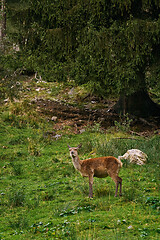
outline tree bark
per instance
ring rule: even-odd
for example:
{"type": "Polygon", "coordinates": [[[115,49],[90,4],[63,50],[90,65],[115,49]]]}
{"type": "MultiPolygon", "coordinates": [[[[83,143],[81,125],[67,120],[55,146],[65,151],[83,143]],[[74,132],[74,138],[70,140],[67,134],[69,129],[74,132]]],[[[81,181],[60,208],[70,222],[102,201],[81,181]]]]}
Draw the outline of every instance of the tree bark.
{"type": "Polygon", "coordinates": [[[4,44],[3,42],[6,32],[6,4],[5,0],[1,0],[1,5],[0,20],[0,45],[3,49],[4,44]]]}
{"type": "Polygon", "coordinates": [[[121,95],[117,103],[113,106],[113,110],[117,113],[120,114],[124,114],[128,113],[136,116],[143,117],[156,116],[160,116],[160,105],[159,105],[152,101],[147,91],[143,90],[140,90],[128,96],[122,95],[121,95]]]}

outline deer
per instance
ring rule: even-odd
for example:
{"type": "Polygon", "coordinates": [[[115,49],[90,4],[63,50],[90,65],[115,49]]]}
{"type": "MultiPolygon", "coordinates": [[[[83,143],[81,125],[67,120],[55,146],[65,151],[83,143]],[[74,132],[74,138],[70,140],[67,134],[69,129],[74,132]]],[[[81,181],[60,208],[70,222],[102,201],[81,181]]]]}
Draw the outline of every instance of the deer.
{"type": "Polygon", "coordinates": [[[109,176],[112,178],[116,185],[115,197],[117,197],[118,189],[119,185],[120,185],[119,194],[119,196],[122,196],[122,180],[123,179],[118,176],[119,171],[122,166],[122,162],[118,159],[112,156],[99,157],[95,158],[91,158],[83,160],[80,160],[78,154],[78,150],[81,148],[82,144],[79,144],[78,147],[71,147],[68,145],[69,150],[72,161],[75,169],[78,170],[83,177],[88,177],[89,179],[89,198],[93,198],[93,192],[92,188],[93,182],[93,177],[102,178],[109,176]]]}

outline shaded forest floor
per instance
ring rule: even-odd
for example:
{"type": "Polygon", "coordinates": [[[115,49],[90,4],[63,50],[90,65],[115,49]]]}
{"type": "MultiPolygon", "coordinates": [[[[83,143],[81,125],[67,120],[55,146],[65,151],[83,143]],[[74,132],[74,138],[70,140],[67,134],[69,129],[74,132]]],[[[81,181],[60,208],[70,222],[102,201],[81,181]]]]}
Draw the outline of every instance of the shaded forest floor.
{"type": "Polygon", "coordinates": [[[113,127],[120,128],[119,130],[129,131],[136,135],[148,136],[160,133],[160,117],[156,117],[142,118],[131,115],[120,116],[113,112],[112,109],[118,98],[108,99],[102,99],[92,95],[88,89],[84,86],[79,87],[75,86],[73,82],[68,82],[64,84],[60,83],[47,83],[43,81],[36,81],[32,79],[32,80],[27,81],[24,87],[30,91],[31,90],[33,100],[31,101],[35,106],[38,112],[44,116],[48,121],[53,121],[55,131],[60,131],[64,129],[67,129],[75,133],[82,133],[87,126],[91,126],[97,123],[105,131],[113,127]]]}
{"type": "Polygon", "coordinates": [[[153,134],[160,133],[160,118],[156,117],[151,117],[146,119],[142,118],[138,118],[134,116],[120,116],[115,113],[111,112],[110,108],[106,108],[104,103],[104,108],[102,108],[103,104],[101,101],[101,108],[97,109],[89,108],[81,108],[67,104],[59,102],[48,100],[43,99],[39,99],[35,102],[40,112],[48,117],[48,120],[56,121],[55,128],[57,130],[62,130],[65,126],[69,126],[75,133],[79,133],[83,132],[83,131],[86,126],[90,126],[98,122],[104,131],[111,127],[114,127],[116,122],[119,122],[119,129],[121,126],[128,129],[129,131],[136,135],[148,136],[153,134]]]}
{"type": "MultiPolygon", "coordinates": [[[[73,81],[69,81],[66,83],[46,82],[41,79],[37,79],[33,76],[29,77],[24,75],[20,81],[21,85],[21,90],[18,97],[14,98],[14,103],[8,108],[15,114],[24,115],[32,118],[32,112],[37,113],[37,121],[39,117],[52,124],[53,128],[48,134],[52,134],[73,133],[78,134],[84,132],[86,128],[95,127],[101,128],[103,131],[118,130],[130,133],[130,134],[147,137],[156,134],[160,134],[160,117],[150,117],[146,119],[127,114],[125,115],[118,115],[111,110],[118,98],[104,99],[94,96],[86,86],[79,86],[77,87],[73,81]]],[[[5,100],[6,105],[10,105],[9,100],[5,100]]]]}

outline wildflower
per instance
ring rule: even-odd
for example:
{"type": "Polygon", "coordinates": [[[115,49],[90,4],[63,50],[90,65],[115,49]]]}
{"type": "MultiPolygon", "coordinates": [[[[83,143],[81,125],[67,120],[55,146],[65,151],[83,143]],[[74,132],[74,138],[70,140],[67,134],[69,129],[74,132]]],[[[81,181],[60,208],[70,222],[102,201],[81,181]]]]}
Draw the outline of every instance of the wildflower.
{"type": "Polygon", "coordinates": [[[129,229],[133,229],[133,226],[131,225],[127,228],[129,229]]]}

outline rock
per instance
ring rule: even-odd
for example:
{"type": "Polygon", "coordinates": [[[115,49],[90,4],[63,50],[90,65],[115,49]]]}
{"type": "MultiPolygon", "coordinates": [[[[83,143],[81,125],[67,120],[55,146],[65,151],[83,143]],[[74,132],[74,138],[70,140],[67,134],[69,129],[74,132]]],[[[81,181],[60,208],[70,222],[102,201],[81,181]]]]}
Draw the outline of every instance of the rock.
{"type": "Polygon", "coordinates": [[[38,92],[42,89],[40,88],[34,89],[37,91],[38,92]]]}
{"type": "Polygon", "coordinates": [[[144,153],[141,151],[137,149],[130,149],[132,150],[128,150],[123,156],[119,156],[118,158],[119,160],[124,159],[129,160],[130,163],[134,163],[138,165],[144,165],[146,163],[148,156],[144,153]]]}
{"type": "Polygon", "coordinates": [[[5,99],[4,100],[5,103],[9,101],[9,98],[5,99]]]}
{"type": "Polygon", "coordinates": [[[57,140],[62,137],[62,134],[57,134],[54,136],[52,137],[55,138],[57,140]]]}
{"type": "Polygon", "coordinates": [[[57,116],[54,116],[50,119],[53,121],[57,121],[57,116]]]}
{"type": "Polygon", "coordinates": [[[80,134],[81,134],[86,131],[84,130],[86,129],[81,129],[79,130],[80,134]]]}
{"type": "Polygon", "coordinates": [[[74,86],[68,93],[68,95],[74,95],[75,91],[74,86]]]}

